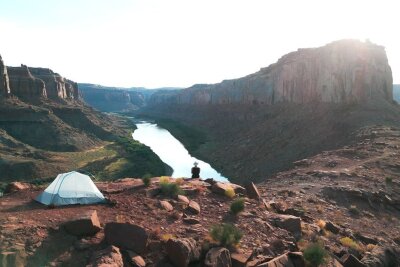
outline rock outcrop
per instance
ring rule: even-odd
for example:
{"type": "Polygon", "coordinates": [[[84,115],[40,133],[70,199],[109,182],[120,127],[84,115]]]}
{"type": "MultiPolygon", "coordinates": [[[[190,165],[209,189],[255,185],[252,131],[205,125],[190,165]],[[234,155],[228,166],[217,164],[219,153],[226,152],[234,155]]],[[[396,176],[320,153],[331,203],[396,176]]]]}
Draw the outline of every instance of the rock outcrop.
{"type": "Polygon", "coordinates": [[[50,98],[55,100],[59,99],[72,100],[80,100],[80,95],[77,83],[73,82],[46,68],[32,68],[22,64],[20,67],[9,67],[5,66],[0,56],[0,96],[4,96],[13,95],[25,99],[46,98],[50,98]]]}
{"type": "Polygon", "coordinates": [[[381,99],[392,101],[393,97],[392,86],[393,78],[384,47],[367,42],[362,42],[354,40],[340,40],[319,48],[300,49],[282,57],[275,63],[255,73],[242,78],[231,80],[226,80],[220,83],[211,85],[196,85],[180,92],[166,92],[154,94],[151,101],[152,104],[163,103],[188,104],[272,104],[281,102],[298,103],[323,102],[335,103],[364,102],[372,100],[381,99]]]}
{"type": "Polygon", "coordinates": [[[8,96],[10,93],[9,79],[8,77],[7,68],[4,64],[2,59],[0,55],[0,97],[8,96]]]}
{"type": "Polygon", "coordinates": [[[78,87],[77,83],[76,83],[61,76],[57,73],[55,73],[51,70],[47,68],[30,68],[31,74],[40,79],[44,81],[47,95],[49,98],[58,99],[79,99],[80,95],[79,94],[78,87]]]}
{"type": "Polygon", "coordinates": [[[26,65],[22,65],[19,67],[8,67],[8,72],[10,84],[10,93],[18,97],[25,98],[25,99],[47,97],[46,89],[45,88],[45,84],[43,80],[36,78],[31,74],[29,69],[26,65]]]}

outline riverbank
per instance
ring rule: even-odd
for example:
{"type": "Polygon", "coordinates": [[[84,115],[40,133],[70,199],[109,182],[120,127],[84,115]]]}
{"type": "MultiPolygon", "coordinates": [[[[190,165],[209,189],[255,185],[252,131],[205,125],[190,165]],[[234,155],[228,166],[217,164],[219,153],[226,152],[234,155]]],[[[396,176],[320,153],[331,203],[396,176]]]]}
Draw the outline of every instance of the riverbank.
{"type": "Polygon", "coordinates": [[[220,162],[215,160],[209,156],[215,149],[215,142],[210,134],[194,126],[189,126],[183,123],[176,120],[150,115],[144,115],[140,113],[127,113],[123,115],[134,116],[138,118],[142,119],[146,121],[151,121],[155,123],[159,126],[169,131],[175,138],[181,142],[188,151],[190,155],[196,158],[199,158],[208,163],[220,174],[225,177],[229,177],[231,181],[231,177],[226,175],[224,171],[224,165],[220,162]]]}
{"type": "Polygon", "coordinates": [[[173,169],[172,178],[187,178],[191,177],[191,169],[196,161],[201,170],[200,175],[203,179],[212,178],[219,181],[228,182],[227,178],[223,176],[208,163],[198,158],[192,156],[183,144],[177,139],[167,130],[163,128],[159,125],[153,122],[141,121],[136,124],[138,129],[132,135],[133,139],[150,147],[155,154],[157,154],[164,163],[169,165],[173,169]]]}

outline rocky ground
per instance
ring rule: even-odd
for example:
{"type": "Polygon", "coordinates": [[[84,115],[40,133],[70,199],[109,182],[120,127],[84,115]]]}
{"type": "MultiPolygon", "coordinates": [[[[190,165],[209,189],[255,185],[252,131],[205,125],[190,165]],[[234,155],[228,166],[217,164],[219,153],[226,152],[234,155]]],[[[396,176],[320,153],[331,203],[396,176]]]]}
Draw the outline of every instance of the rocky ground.
{"type": "Polygon", "coordinates": [[[257,185],[258,191],[250,184],[244,188],[233,184],[226,185],[210,180],[177,180],[186,197],[168,196],[160,191],[160,181],[165,182],[166,178],[153,178],[149,187],[144,186],[142,180],[130,178],[108,183],[97,183],[98,187],[111,202],[106,205],[76,206],[48,208],[32,200],[44,188],[30,187],[7,194],[0,198],[0,263],[7,266],[145,266],[186,266],[221,266],[301,266],[305,266],[302,254],[312,243],[317,243],[329,253],[325,266],[399,266],[400,262],[400,156],[400,129],[385,127],[371,127],[360,130],[355,144],[341,149],[330,151],[296,162],[294,169],[274,175],[257,185]],[[242,237],[239,243],[226,249],[210,237],[210,228],[221,223],[233,224],[241,231],[242,237]],[[242,196],[245,201],[244,211],[234,216],[230,211],[231,202],[242,196]],[[232,196],[231,188],[237,193],[232,196]]]}

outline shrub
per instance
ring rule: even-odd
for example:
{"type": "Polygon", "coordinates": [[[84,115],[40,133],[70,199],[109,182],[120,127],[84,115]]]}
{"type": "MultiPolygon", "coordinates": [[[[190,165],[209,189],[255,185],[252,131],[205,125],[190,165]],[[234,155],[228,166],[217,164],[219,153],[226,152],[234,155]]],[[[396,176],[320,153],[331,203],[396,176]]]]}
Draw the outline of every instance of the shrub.
{"type": "Polygon", "coordinates": [[[173,239],[176,238],[174,235],[170,234],[164,234],[162,235],[161,236],[161,240],[165,241],[165,242],[169,240],[169,239],[173,239]]]}
{"type": "Polygon", "coordinates": [[[317,267],[326,262],[328,255],[327,251],[325,250],[321,244],[317,243],[313,243],[306,247],[304,251],[303,252],[304,259],[313,267],[317,267]]]}
{"type": "Polygon", "coordinates": [[[181,185],[184,183],[184,179],[182,178],[176,178],[175,181],[176,184],[181,185]]]}
{"type": "Polygon", "coordinates": [[[146,187],[150,186],[151,180],[151,175],[149,174],[147,174],[143,176],[142,179],[143,183],[146,187]]]}
{"type": "Polygon", "coordinates": [[[370,252],[375,248],[376,248],[376,245],[372,244],[368,244],[367,243],[366,250],[370,252]]]}
{"type": "Polygon", "coordinates": [[[361,247],[352,239],[348,237],[344,237],[340,239],[340,243],[344,246],[354,249],[358,251],[362,250],[361,249],[361,247]]]}
{"type": "Polygon", "coordinates": [[[385,180],[386,184],[392,184],[393,180],[391,177],[386,177],[385,180]]]}
{"type": "Polygon", "coordinates": [[[184,193],[184,192],[180,187],[178,184],[174,183],[166,182],[162,182],[164,183],[160,183],[160,187],[162,194],[163,194],[169,197],[174,197],[178,195],[183,195],[184,193]]]}
{"type": "Polygon", "coordinates": [[[245,207],[244,200],[243,198],[238,198],[232,202],[230,206],[230,210],[232,214],[236,215],[244,210],[245,207]]]}
{"type": "Polygon", "coordinates": [[[230,198],[233,198],[235,196],[235,192],[233,188],[231,187],[227,188],[225,191],[225,195],[230,198]]]}
{"type": "Polygon", "coordinates": [[[322,229],[324,229],[326,224],[327,223],[323,220],[318,220],[317,225],[322,229]]]}
{"type": "Polygon", "coordinates": [[[228,223],[224,223],[219,225],[214,225],[210,231],[210,235],[214,241],[218,242],[220,246],[227,247],[231,247],[238,244],[239,243],[241,238],[242,238],[242,234],[240,230],[233,225],[228,223]]]}
{"type": "Polygon", "coordinates": [[[359,215],[360,213],[360,212],[357,207],[358,206],[352,205],[349,207],[349,212],[355,215],[359,215]]]}
{"type": "Polygon", "coordinates": [[[161,176],[159,180],[160,184],[163,183],[169,183],[170,179],[168,176],[161,176]]]}

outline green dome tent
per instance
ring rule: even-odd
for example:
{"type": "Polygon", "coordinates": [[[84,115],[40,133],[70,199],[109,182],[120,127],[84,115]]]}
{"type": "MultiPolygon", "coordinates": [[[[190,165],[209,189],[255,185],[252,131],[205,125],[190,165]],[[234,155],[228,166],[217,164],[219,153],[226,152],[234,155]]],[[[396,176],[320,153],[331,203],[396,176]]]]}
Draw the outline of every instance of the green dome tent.
{"type": "Polygon", "coordinates": [[[89,176],[75,171],[59,174],[56,178],[41,194],[36,197],[36,200],[46,205],[53,205],[58,206],[62,205],[85,204],[89,204],[102,203],[106,202],[105,198],[93,182],[89,176]]]}

